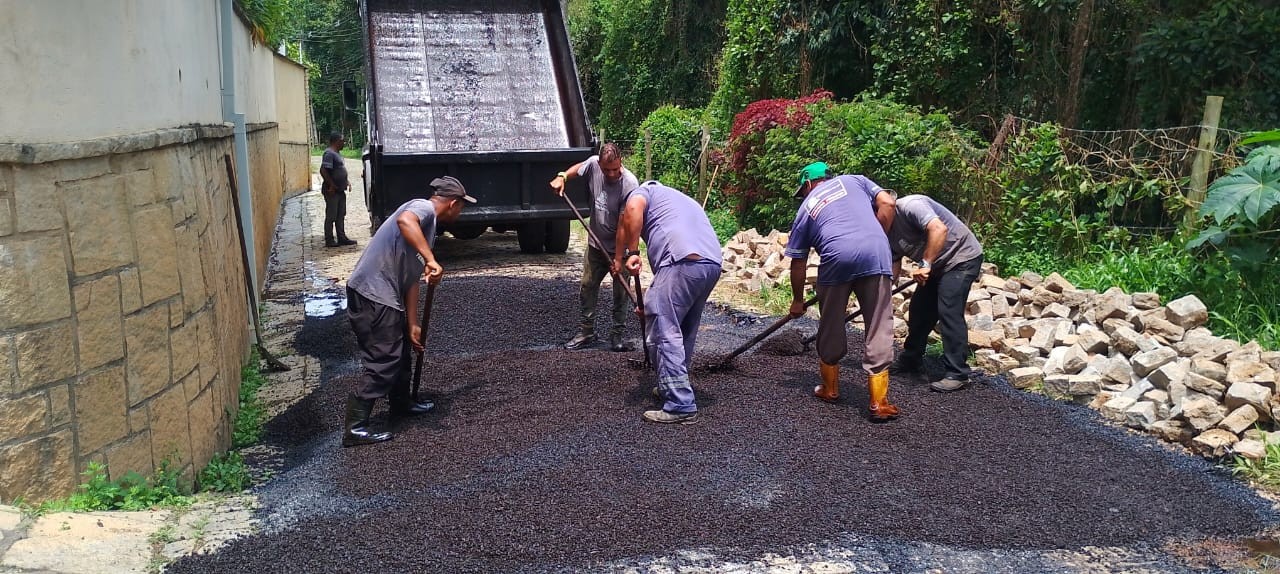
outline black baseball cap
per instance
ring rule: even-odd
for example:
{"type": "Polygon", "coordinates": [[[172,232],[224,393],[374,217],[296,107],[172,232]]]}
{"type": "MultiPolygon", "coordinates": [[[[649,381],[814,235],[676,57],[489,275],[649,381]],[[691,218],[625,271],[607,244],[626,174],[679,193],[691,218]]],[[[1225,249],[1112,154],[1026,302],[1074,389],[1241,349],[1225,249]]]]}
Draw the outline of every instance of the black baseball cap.
{"type": "Polygon", "coordinates": [[[466,190],[459,180],[451,176],[445,176],[434,179],[430,184],[434,190],[434,194],[443,197],[461,199],[473,204],[478,201],[473,197],[466,194],[466,190]]]}

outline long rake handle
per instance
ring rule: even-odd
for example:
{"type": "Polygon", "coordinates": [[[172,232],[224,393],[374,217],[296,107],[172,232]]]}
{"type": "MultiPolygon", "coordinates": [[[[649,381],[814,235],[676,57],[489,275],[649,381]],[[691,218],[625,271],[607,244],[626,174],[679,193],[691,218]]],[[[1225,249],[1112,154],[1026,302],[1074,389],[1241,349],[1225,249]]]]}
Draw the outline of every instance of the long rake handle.
{"type": "MultiPolygon", "coordinates": [[[[718,365],[725,365],[741,354],[753,347],[786,324],[795,319],[788,315],[784,315],[770,326],[766,329],[739,347],[721,361],[718,365]]],[[[806,309],[816,303],[818,299],[816,296],[804,302],[804,306],[806,309]]]]}
{"type": "MultiPolygon", "coordinates": [[[[575,205],[572,203],[567,194],[562,193],[561,196],[570,207],[578,221],[581,223],[591,239],[595,241],[597,245],[604,245],[594,233],[575,205]]],[[[634,291],[621,276],[619,273],[615,272],[611,269],[610,274],[615,280],[615,285],[620,285],[626,293],[634,305],[643,306],[638,299],[638,284],[634,291]]]]}
{"type": "Polygon", "coordinates": [[[433,302],[436,285],[429,282],[427,288],[426,299],[422,309],[421,326],[421,334],[423,350],[417,351],[416,362],[413,377],[412,397],[415,402],[419,401],[419,391],[425,352],[426,338],[428,331],[430,316],[430,312],[433,302]]]}
{"type": "MultiPolygon", "coordinates": [[[[641,330],[644,355],[643,363],[646,368],[650,365],[650,355],[646,329],[646,322],[643,316],[640,319],[640,326],[641,330]]],[[[639,309],[644,310],[643,293],[640,276],[638,275],[633,275],[635,284],[636,303],[639,309]]]]}
{"type": "MultiPolygon", "coordinates": [[[[860,308],[850,313],[843,322],[848,323],[852,321],[862,314],[863,310],[860,308]]],[[[894,289],[891,293],[891,295],[897,294],[916,284],[913,282],[908,282],[894,289]]],[[[817,339],[817,333],[816,333],[802,340],[802,345],[807,346],[817,339]]]]}

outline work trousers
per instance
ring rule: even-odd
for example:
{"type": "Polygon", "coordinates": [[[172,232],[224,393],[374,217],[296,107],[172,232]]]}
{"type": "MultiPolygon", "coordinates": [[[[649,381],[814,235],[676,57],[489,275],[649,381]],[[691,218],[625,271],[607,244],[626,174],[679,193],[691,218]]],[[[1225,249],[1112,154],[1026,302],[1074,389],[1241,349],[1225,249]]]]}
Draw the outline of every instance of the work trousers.
{"type": "Polygon", "coordinates": [[[909,304],[908,336],[904,344],[904,357],[906,362],[918,362],[923,358],[929,335],[939,324],[943,347],[943,360],[946,377],[962,381],[968,380],[970,369],[966,362],[969,352],[967,324],[965,318],[965,309],[971,285],[980,275],[984,256],[980,256],[959,264],[944,272],[932,272],[929,281],[918,287],[909,304]]]}
{"type": "MultiPolygon", "coordinates": [[[[580,328],[583,333],[594,334],[597,306],[601,283],[605,276],[610,276],[611,256],[594,247],[588,246],[584,257],[580,296],[580,328]]],[[[623,333],[627,311],[625,290],[618,280],[614,278],[612,292],[612,326],[609,331],[611,335],[623,333]]]]}
{"type": "Polygon", "coordinates": [[[693,355],[702,313],[706,302],[719,279],[721,268],[714,262],[706,260],[685,260],[658,268],[650,289],[644,295],[646,329],[650,349],[657,369],[659,390],[664,398],[663,410],[674,413],[689,413],[698,411],[688,373],[693,355]]]}
{"type": "Polygon", "coordinates": [[[820,285],[816,288],[821,312],[817,337],[817,351],[822,362],[829,365],[835,365],[846,355],[848,346],[845,322],[850,295],[856,295],[862,314],[865,337],[865,347],[862,366],[869,373],[877,373],[888,367],[893,358],[893,318],[891,298],[892,279],[886,275],[872,275],[833,285],[820,285]]]}
{"type": "Polygon", "coordinates": [[[334,240],[336,230],[336,239],[346,239],[344,222],[346,214],[346,193],[341,190],[322,193],[325,203],[325,215],[324,232],[326,240],[334,240]]]}
{"type": "Polygon", "coordinates": [[[394,400],[408,399],[409,394],[411,347],[407,334],[407,319],[404,312],[371,300],[349,287],[347,293],[348,316],[357,341],[362,365],[362,374],[355,394],[359,399],[372,400],[389,396],[394,400]]]}

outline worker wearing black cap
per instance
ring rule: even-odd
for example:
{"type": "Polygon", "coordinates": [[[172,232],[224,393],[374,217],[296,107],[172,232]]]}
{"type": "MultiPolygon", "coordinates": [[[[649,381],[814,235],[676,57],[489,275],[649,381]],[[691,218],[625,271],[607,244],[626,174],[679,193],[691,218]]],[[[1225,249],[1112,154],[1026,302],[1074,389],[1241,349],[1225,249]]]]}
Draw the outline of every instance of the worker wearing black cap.
{"type": "Polygon", "coordinates": [[[363,371],[358,387],[348,398],[342,444],[348,446],[375,443],[391,439],[389,432],[373,432],[369,427],[369,419],[376,399],[390,396],[390,413],[395,416],[412,416],[428,412],[434,406],[431,402],[418,403],[410,395],[410,346],[422,350],[422,338],[417,309],[420,279],[424,276],[433,284],[439,282],[443,272],[432,251],[438,222],[447,224],[456,221],[465,203],[476,203],[457,179],[447,176],[432,180],[433,195],[428,199],[413,199],[404,204],[382,224],[370,241],[347,281],[348,315],[359,346],[363,371]]]}

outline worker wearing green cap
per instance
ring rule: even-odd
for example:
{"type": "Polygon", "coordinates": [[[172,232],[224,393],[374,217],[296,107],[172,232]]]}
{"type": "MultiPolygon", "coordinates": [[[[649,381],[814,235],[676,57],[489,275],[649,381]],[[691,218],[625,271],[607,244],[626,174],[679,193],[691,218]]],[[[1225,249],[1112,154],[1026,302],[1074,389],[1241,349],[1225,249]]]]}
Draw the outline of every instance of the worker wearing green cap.
{"type": "Polygon", "coordinates": [[[884,422],[897,417],[900,411],[887,400],[889,376],[888,367],[893,358],[893,318],[891,302],[892,255],[886,234],[894,215],[894,195],[862,175],[833,175],[825,162],[814,162],[801,171],[795,197],[803,198],[794,220],[785,253],[792,261],[790,274],[793,298],[789,314],[794,317],[804,313],[804,289],[809,251],[814,248],[820,257],[816,287],[821,314],[817,339],[822,384],[814,389],[815,397],[831,403],[839,399],[839,362],[847,352],[845,316],[850,296],[855,294],[864,317],[865,346],[862,364],[869,376],[869,411],[872,422],[884,422]]]}

